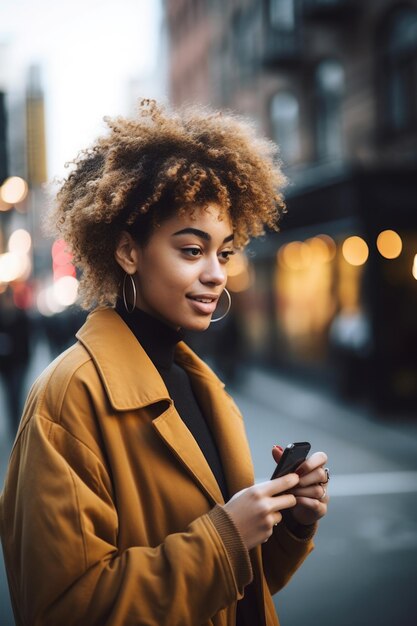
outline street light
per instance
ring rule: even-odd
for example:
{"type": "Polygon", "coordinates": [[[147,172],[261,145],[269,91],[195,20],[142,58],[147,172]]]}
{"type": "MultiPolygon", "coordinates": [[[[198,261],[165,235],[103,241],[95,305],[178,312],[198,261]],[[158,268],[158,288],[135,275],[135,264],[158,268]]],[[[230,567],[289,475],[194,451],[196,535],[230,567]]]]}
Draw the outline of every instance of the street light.
{"type": "Polygon", "coordinates": [[[0,189],[0,197],[1,201],[10,207],[14,205],[21,203],[27,196],[28,190],[28,186],[25,180],[17,176],[13,176],[6,179],[0,189]]]}

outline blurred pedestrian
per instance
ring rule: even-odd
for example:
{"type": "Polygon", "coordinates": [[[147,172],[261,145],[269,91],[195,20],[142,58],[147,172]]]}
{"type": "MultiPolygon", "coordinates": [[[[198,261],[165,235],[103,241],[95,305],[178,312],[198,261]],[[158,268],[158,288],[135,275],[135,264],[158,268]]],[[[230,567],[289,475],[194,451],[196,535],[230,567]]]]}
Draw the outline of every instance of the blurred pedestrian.
{"type": "Polygon", "coordinates": [[[78,343],[43,373],[30,392],[0,503],[1,535],[17,624],[116,625],[278,625],[271,594],[281,589],[310,552],[317,522],[327,511],[325,453],[314,453],[303,465],[301,478],[295,473],[256,485],[241,415],[217,377],[182,340],[183,329],[204,331],[216,318],[216,307],[221,296],[231,305],[225,288],[227,262],[236,247],[244,247],[249,237],[261,234],[265,224],[273,228],[280,214],[283,175],[273,158],[275,147],[236,117],[194,108],[173,114],[151,101],[143,101],[137,118],[108,120],[110,132],[79,158],[59,193],[53,219],[82,273],[80,294],[85,308],[95,308],[77,335],[78,343]]]}
{"type": "Polygon", "coordinates": [[[14,304],[12,291],[9,286],[0,296],[0,375],[3,385],[10,428],[13,435],[17,432],[23,401],[23,393],[26,373],[29,364],[30,348],[30,321],[26,312],[14,304]]]}
{"type": "Polygon", "coordinates": [[[63,311],[42,319],[42,326],[44,331],[44,335],[47,341],[52,359],[69,347],[73,343],[75,334],[85,320],[85,313],[75,306],[67,308],[63,311]]]}

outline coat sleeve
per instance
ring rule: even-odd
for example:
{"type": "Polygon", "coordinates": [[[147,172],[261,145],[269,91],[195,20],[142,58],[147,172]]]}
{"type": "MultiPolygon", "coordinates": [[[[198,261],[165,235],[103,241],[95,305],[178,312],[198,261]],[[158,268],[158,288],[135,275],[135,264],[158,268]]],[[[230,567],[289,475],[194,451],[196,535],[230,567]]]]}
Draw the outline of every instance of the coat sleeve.
{"type": "Polygon", "coordinates": [[[310,553],[315,547],[311,536],[305,539],[298,537],[291,532],[282,521],[275,529],[267,543],[263,544],[262,549],[262,556],[265,576],[271,595],[276,593],[285,586],[310,553]]]}
{"type": "Polygon", "coordinates": [[[242,596],[244,586],[251,580],[250,568],[236,568],[217,529],[216,513],[210,512],[196,519],[184,532],[168,535],[163,543],[155,547],[133,546],[120,553],[117,548],[118,518],[111,491],[111,482],[103,464],[89,448],[58,424],[36,415],[27,422],[12,453],[8,475],[0,504],[0,520],[5,559],[18,624],[50,626],[62,623],[67,626],[124,625],[193,626],[207,622],[213,615],[242,596]]]}

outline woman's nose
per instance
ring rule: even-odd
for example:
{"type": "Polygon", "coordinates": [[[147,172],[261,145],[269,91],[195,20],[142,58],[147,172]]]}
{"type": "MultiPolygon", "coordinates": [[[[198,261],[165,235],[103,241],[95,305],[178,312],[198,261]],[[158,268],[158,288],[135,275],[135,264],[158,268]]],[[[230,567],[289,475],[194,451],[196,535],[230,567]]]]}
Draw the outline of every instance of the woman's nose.
{"type": "Polygon", "coordinates": [[[227,276],[225,267],[221,264],[219,260],[216,255],[215,259],[209,259],[206,264],[202,272],[200,277],[200,281],[204,284],[209,284],[220,285],[225,283],[227,276]]]}

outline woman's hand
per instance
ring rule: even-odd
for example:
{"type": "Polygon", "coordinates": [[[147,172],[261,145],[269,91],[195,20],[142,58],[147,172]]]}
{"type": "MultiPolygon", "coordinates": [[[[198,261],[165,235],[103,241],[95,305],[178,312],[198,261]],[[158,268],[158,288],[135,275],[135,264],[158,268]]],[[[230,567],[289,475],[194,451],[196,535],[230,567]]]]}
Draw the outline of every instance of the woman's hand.
{"type": "Polygon", "coordinates": [[[282,477],[255,485],[238,492],[223,506],[238,529],[248,550],[266,541],[272,534],[274,525],[280,522],[282,518],[281,511],[296,506],[296,497],[290,493],[283,493],[295,488],[299,481],[299,476],[293,473],[282,477]]]}
{"type": "MultiPolygon", "coordinates": [[[[315,523],[327,513],[327,507],[329,500],[327,493],[327,488],[328,476],[324,468],[327,461],[327,455],[323,452],[316,452],[299,466],[297,473],[300,477],[297,487],[291,489],[291,493],[296,497],[296,505],[292,508],[291,513],[292,517],[299,523],[305,525],[310,525],[315,523]]],[[[277,447],[273,447],[272,452],[275,461],[278,462],[283,452],[277,447]]]]}

